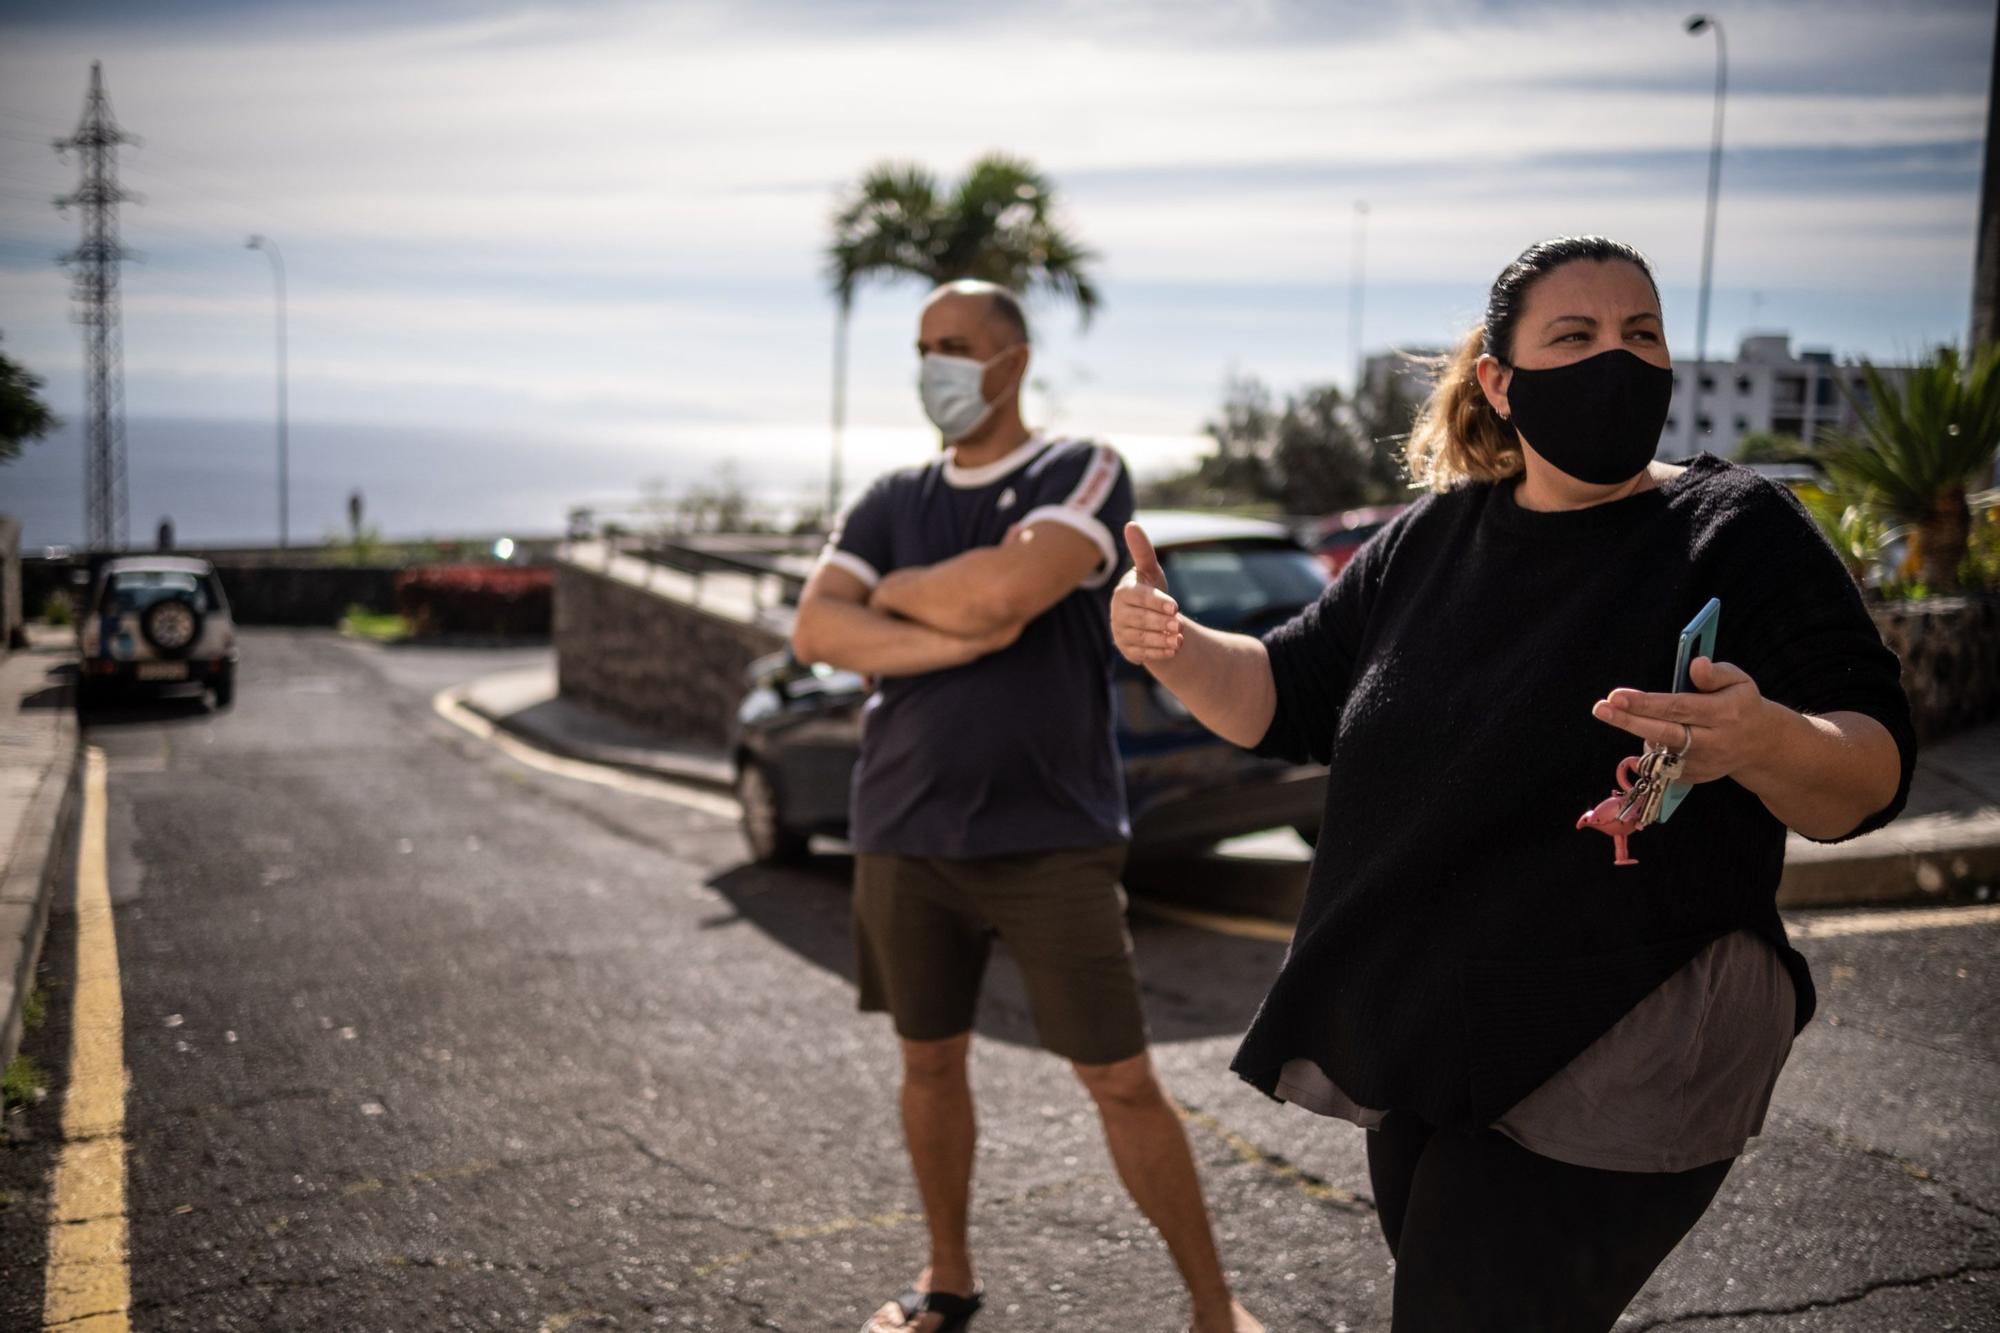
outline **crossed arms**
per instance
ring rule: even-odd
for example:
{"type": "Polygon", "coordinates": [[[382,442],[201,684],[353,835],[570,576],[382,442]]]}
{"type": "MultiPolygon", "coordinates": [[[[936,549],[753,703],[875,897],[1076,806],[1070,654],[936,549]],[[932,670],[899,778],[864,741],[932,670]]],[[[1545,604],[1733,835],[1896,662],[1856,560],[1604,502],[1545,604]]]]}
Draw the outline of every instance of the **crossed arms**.
{"type": "Polygon", "coordinates": [[[1103,562],[1101,549],[1084,534],[1059,522],[1042,521],[1015,530],[998,546],[975,548],[936,565],[896,569],[872,588],[851,569],[823,560],[803,591],[792,635],[793,652],[803,661],[819,661],[867,675],[908,676],[965,664],[1010,645],[1027,625],[1084,582],[1103,562]]]}

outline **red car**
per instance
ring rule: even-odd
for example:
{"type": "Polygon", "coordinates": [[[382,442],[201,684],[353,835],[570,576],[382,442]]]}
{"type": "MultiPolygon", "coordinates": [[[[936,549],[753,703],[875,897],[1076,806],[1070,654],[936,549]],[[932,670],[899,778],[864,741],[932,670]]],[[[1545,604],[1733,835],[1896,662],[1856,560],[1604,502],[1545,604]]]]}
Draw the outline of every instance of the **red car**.
{"type": "Polygon", "coordinates": [[[1393,518],[1409,506],[1404,503],[1358,508],[1340,512],[1306,526],[1302,537],[1330,576],[1337,574],[1363,544],[1393,518]]]}

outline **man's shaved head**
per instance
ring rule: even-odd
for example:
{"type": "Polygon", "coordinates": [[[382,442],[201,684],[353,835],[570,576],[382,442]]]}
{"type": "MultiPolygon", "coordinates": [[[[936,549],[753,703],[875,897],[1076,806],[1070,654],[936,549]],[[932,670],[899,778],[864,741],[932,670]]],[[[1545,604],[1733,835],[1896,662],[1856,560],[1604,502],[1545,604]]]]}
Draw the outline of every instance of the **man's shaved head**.
{"type": "Polygon", "coordinates": [[[997,349],[1031,341],[1024,310],[1015,294],[1002,285],[975,279],[962,279],[938,286],[927,302],[927,306],[948,300],[969,300],[979,302],[982,321],[989,326],[993,345],[997,349]]]}

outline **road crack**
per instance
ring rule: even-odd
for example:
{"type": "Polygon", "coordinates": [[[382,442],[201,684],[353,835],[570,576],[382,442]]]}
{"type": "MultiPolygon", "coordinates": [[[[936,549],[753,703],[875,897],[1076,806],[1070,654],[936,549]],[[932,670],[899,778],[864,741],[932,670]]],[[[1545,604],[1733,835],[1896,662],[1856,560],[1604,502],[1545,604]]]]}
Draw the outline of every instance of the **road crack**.
{"type": "Polygon", "coordinates": [[[1643,1333],[1700,1321],[1770,1316],[1783,1317],[1838,1308],[1854,1304],[1882,1291],[1922,1288],[1979,1275],[2000,1272],[2000,1264],[1967,1264],[1943,1272],[1877,1280],[1866,1283],[1851,1293],[1786,1305],[1756,1306],[1736,1309],[1684,1312],[1637,1326],[1628,1333],[1643,1333]]]}
{"type": "Polygon", "coordinates": [[[1311,1199],[1337,1210],[1357,1215],[1374,1216],[1377,1207],[1372,1199],[1345,1189],[1291,1162],[1283,1156],[1265,1149],[1227,1126],[1215,1115],[1185,1103],[1179,1107],[1183,1120],[1218,1138],[1245,1164],[1253,1167],[1311,1199]]]}

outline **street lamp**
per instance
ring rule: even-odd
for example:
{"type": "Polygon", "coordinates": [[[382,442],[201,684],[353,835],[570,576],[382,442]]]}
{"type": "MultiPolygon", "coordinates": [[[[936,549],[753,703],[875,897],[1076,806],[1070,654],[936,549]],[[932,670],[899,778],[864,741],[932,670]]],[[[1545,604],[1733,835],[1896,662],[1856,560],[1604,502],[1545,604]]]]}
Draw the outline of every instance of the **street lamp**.
{"type": "Polygon", "coordinates": [[[1712,29],[1716,40],[1716,74],[1706,216],[1698,303],[1696,351],[1697,359],[1690,408],[1696,433],[1700,432],[1702,380],[1706,373],[1706,342],[1723,132],[1726,79],[1726,46],[1721,21],[1707,14],[1694,14],[1685,21],[1685,31],[1693,37],[1712,29]]]}
{"type": "Polygon", "coordinates": [[[263,251],[269,259],[274,274],[276,306],[278,491],[279,548],[288,547],[287,361],[286,340],[286,286],[284,265],[279,250],[267,237],[252,234],[246,242],[246,248],[263,251]]]}
{"type": "Polygon", "coordinates": [[[1356,200],[1353,205],[1354,215],[1349,287],[1349,322],[1348,339],[1354,367],[1353,396],[1358,397],[1363,386],[1362,316],[1363,304],[1363,273],[1365,230],[1369,207],[1365,201],[1356,200]]]}

